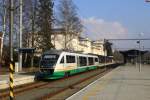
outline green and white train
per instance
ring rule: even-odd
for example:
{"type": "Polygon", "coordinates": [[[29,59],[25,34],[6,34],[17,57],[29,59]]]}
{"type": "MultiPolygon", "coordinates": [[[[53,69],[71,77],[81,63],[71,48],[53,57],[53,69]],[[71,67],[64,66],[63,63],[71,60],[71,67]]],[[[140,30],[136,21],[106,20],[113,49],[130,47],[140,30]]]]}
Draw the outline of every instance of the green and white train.
{"type": "Polygon", "coordinates": [[[99,57],[95,55],[82,54],[78,53],[74,53],[63,51],[53,50],[49,50],[51,51],[44,52],[41,57],[40,66],[39,71],[40,69],[40,78],[47,79],[57,79],[62,78],[62,77],[71,75],[85,71],[93,69],[96,69],[99,64],[99,57]]]}

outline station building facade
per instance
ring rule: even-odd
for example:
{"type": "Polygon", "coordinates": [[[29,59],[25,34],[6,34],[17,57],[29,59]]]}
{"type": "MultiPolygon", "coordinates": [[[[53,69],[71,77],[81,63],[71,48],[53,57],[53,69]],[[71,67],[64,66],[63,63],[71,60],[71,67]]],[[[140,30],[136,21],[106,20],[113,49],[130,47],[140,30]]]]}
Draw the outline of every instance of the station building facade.
{"type": "Polygon", "coordinates": [[[108,51],[104,50],[104,40],[101,40],[93,41],[88,38],[84,38],[79,36],[80,35],[68,36],[64,36],[64,34],[60,32],[58,31],[60,30],[55,30],[54,33],[56,34],[52,35],[52,42],[55,47],[55,49],[60,50],[66,49],[65,48],[65,44],[67,48],[67,49],[73,51],[84,53],[88,54],[89,53],[100,55],[107,55],[106,52],[108,51]],[[66,44],[64,43],[67,42],[66,44]]]}
{"type": "MultiPolygon", "coordinates": [[[[105,56],[107,55],[107,51],[105,50],[104,49],[104,40],[101,40],[93,41],[88,38],[86,38],[80,37],[80,34],[72,35],[66,35],[66,37],[61,29],[53,29],[53,33],[51,37],[52,41],[53,46],[54,44],[55,49],[60,50],[66,50],[66,49],[70,51],[73,51],[87,54],[90,53],[90,54],[105,55],[105,56]]],[[[36,52],[39,52],[35,55],[39,56],[40,56],[40,55],[42,51],[42,49],[38,48],[36,48],[36,52]]],[[[31,43],[31,39],[29,39],[29,44],[28,42],[29,46],[28,44],[29,49],[31,46],[32,48],[31,43]]],[[[38,47],[39,43],[35,41],[34,43],[35,47],[38,47]]]]}

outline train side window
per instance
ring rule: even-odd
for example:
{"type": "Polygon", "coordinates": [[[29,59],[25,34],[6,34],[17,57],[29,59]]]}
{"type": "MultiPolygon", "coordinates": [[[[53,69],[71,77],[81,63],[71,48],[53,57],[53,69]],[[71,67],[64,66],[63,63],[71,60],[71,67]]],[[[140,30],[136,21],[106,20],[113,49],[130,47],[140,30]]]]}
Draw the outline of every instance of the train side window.
{"type": "Polygon", "coordinates": [[[79,58],[80,66],[86,66],[87,64],[87,58],[85,57],[80,56],[79,58]]]}
{"type": "Polygon", "coordinates": [[[95,58],[95,62],[98,62],[98,58],[95,58]]]}
{"type": "Polygon", "coordinates": [[[89,65],[94,65],[94,62],[92,57],[88,57],[89,65]]]}
{"type": "Polygon", "coordinates": [[[75,63],[75,56],[71,56],[67,55],[66,58],[66,62],[69,63],[75,63]]]}
{"type": "Polygon", "coordinates": [[[64,63],[64,58],[63,56],[60,62],[60,63],[64,63]]]}

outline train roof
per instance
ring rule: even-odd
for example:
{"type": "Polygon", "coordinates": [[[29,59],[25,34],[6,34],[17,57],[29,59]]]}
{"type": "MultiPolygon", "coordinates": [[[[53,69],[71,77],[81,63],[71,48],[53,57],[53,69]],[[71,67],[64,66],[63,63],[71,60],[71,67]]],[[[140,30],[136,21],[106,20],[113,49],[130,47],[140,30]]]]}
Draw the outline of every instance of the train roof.
{"type": "MultiPolygon", "coordinates": [[[[105,57],[105,56],[105,55],[102,55],[89,53],[88,54],[97,56],[101,57],[105,57]]],[[[106,56],[107,57],[112,58],[114,57],[112,56],[106,56]]]]}
{"type": "Polygon", "coordinates": [[[63,51],[65,50],[57,50],[53,49],[55,50],[49,50],[43,53],[44,54],[58,54],[59,55],[63,52],[69,53],[73,53],[85,55],[97,56],[98,55],[86,54],[85,54],[77,52],[65,51],[67,50],[63,51]]]}
{"type": "Polygon", "coordinates": [[[43,53],[44,54],[60,54],[64,51],[60,50],[49,50],[43,53]]]}

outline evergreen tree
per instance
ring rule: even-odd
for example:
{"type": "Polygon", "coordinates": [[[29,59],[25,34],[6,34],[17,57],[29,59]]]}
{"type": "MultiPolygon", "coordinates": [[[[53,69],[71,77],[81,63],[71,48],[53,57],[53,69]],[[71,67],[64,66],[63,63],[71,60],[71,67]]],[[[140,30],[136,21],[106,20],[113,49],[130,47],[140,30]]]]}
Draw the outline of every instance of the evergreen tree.
{"type": "Polygon", "coordinates": [[[53,0],[39,0],[38,4],[38,8],[37,11],[38,9],[37,16],[38,20],[37,23],[39,31],[38,32],[38,36],[39,34],[41,38],[39,38],[39,44],[41,45],[38,47],[43,49],[43,51],[48,50],[54,47],[53,46],[53,45],[51,41],[52,40],[51,38],[52,32],[53,16],[53,0]]]}
{"type": "Polygon", "coordinates": [[[111,44],[108,40],[104,40],[104,50],[106,50],[107,54],[107,56],[112,56],[113,55],[112,50],[112,42],[111,44]]]}

